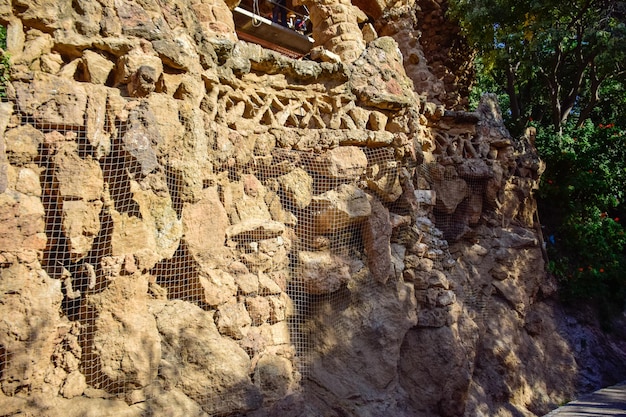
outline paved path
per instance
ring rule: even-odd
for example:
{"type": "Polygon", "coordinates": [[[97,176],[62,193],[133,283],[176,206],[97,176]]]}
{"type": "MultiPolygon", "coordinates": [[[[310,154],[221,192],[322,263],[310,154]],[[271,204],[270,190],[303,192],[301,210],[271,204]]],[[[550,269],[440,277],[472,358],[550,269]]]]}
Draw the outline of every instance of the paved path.
{"type": "Polygon", "coordinates": [[[588,395],[586,395],[575,401],[569,403],[551,412],[543,417],[588,417],[595,416],[599,417],[606,416],[622,416],[626,417],[626,381],[620,384],[600,390],[588,395]]]}

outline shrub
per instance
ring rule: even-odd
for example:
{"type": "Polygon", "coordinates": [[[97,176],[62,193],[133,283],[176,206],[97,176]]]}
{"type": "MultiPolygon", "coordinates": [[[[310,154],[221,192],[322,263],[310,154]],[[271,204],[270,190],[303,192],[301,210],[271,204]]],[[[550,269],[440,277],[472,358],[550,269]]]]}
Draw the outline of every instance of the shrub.
{"type": "Polygon", "coordinates": [[[538,200],[540,212],[547,236],[550,271],[560,280],[564,300],[590,299],[601,305],[607,303],[622,307],[626,296],[626,238],[623,223],[626,213],[625,197],[626,169],[626,132],[611,124],[594,126],[590,121],[582,127],[567,126],[561,134],[545,129],[538,130],[537,146],[547,166],[540,185],[538,200]]]}

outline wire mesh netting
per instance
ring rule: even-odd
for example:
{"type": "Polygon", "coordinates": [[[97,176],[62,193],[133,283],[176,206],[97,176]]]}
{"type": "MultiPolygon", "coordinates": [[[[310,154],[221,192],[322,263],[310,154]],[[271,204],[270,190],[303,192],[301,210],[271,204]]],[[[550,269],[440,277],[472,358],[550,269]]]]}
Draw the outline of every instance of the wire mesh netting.
{"type": "MultiPolygon", "coordinates": [[[[179,98],[156,94],[140,100],[124,98],[114,89],[92,87],[83,96],[58,80],[56,87],[42,92],[20,81],[2,104],[5,168],[1,211],[9,223],[4,229],[2,258],[4,290],[3,307],[19,311],[15,320],[3,320],[0,347],[0,383],[6,395],[51,386],[68,399],[94,389],[123,397],[130,403],[158,397],[174,386],[212,415],[258,408],[265,399],[275,400],[292,391],[311,375],[312,362],[330,339],[352,336],[362,325],[350,309],[356,305],[365,312],[388,278],[413,282],[417,288],[421,326],[442,326],[455,296],[445,278],[429,287],[430,270],[453,265],[447,242],[472,233],[471,227],[485,221],[484,213],[498,206],[497,194],[488,194],[492,173],[483,159],[494,158],[469,128],[442,132],[433,140],[435,157],[416,166],[400,157],[390,130],[397,130],[402,114],[358,107],[350,96],[328,94],[324,88],[216,86],[194,104],[179,98]],[[39,374],[25,379],[24,369],[39,374]],[[32,294],[44,301],[32,303],[32,294]]],[[[482,316],[488,295],[468,281],[464,301],[482,316]]]]}
{"type": "MultiPolygon", "coordinates": [[[[14,249],[41,253],[39,273],[36,258],[27,267],[44,282],[50,297],[46,311],[28,310],[24,315],[47,321],[39,334],[27,325],[0,343],[0,378],[4,391],[12,394],[31,389],[17,373],[22,359],[39,358],[41,379],[53,383],[67,398],[91,388],[127,398],[152,381],[186,387],[183,373],[198,365],[222,377],[229,371],[218,369],[227,362],[241,363],[250,384],[231,388],[218,385],[209,377],[188,395],[212,414],[244,407],[236,403],[260,387],[262,392],[275,389],[261,366],[266,357],[278,358],[287,380],[285,390],[297,389],[298,382],[309,375],[310,355],[321,327],[357,326],[336,313],[352,301],[348,285],[374,288],[377,283],[367,274],[363,227],[372,212],[372,198],[390,206],[402,191],[398,178],[399,165],[392,148],[336,147],[320,152],[276,148],[244,166],[228,158],[219,161],[220,136],[212,144],[200,128],[196,111],[173,111],[174,118],[158,117],[142,111],[142,103],[105,96],[84,98],[108,104],[84,118],[58,117],[59,109],[29,109],[25,101],[3,100],[8,164],[8,188],[13,199],[33,201],[31,232],[23,224],[17,226],[35,242],[14,249]],[[166,149],[164,130],[182,145],[166,149]],[[206,151],[207,147],[217,151],[216,161],[193,153],[206,151]],[[204,171],[199,177],[190,173],[204,171]]],[[[271,118],[260,123],[275,124],[276,108],[255,113],[271,118]]],[[[302,115],[284,118],[284,123],[301,124],[302,115]]],[[[228,108],[214,114],[217,120],[229,119],[228,108]]],[[[334,123],[324,115],[307,123],[334,123]]],[[[58,101],[66,97],[64,91],[51,91],[58,101]]],[[[13,264],[7,251],[3,259],[4,267],[13,264]]],[[[350,119],[342,114],[337,123],[349,123],[350,119]]],[[[23,298],[17,297],[9,303],[29,303],[23,298]]],[[[235,123],[225,134],[237,134],[235,123]]]]}

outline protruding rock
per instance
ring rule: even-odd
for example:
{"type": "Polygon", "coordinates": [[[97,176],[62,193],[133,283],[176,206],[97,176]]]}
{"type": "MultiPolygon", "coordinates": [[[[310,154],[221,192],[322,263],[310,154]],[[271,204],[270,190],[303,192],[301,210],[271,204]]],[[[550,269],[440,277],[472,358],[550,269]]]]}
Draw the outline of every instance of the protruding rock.
{"type": "Polygon", "coordinates": [[[162,344],[163,360],[168,362],[162,364],[163,372],[171,368],[173,378],[169,378],[169,383],[178,387],[189,397],[199,403],[206,412],[212,415],[253,410],[261,406],[262,398],[257,387],[253,384],[249,376],[251,363],[247,353],[232,340],[219,334],[211,314],[190,303],[178,300],[162,302],[154,302],[151,306],[151,311],[155,317],[162,344]]]}
{"type": "Polygon", "coordinates": [[[371,207],[366,194],[364,191],[352,185],[346,184],[342,184],[336,189],[331,190],[323,194],[313,197],[311,208],[314,214],[315,227],[318,233],[324,234],[343,229],[363,220],[371,214],[371,207]]]}
{"type": "Polygon", "coordinates": [[[298,253],[298,277],[302,282],[308,293],[313,294],[325,294],[333,292],[339,289],[342,285],[347,283],[350,279],[350,268],[346,261],[341,258],[334,256],[329,252],[312,252],[302,251],[298,253]]]}

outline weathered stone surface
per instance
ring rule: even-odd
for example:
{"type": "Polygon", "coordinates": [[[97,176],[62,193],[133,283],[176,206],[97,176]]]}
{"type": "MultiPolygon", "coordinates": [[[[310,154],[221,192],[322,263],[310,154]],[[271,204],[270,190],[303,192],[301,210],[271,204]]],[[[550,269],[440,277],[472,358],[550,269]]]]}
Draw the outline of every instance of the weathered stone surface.
{"type": "Polygon", "coordinates": [[[198,276],[198,281],[203,292],[201,300],[211,306],[217,306],[225,303],[232,299],[237,294],[237,286],[232,275],[224,271],[212,269],[202,269],[198,276]]]}
{"type": "Polygon", "coordinates": [[[301,209],[305,208],[310,204],[312,197],[312,192],[313,180],[307,172],[300,168],[296,168],[288,173],[279,177],[278,180],[282,190],[287,198],[296,208],[301,209]]]}
{"type": "Polygon", "coordinates": [[[365,43],[357,22],[366,20],[364,13],[349,2],[342,1],[332,2],[323,2],[301,1],[309,7],[310,13],[310,18],[313,25],[313,31],[312,35],[315,40],[315,46],[322,46],[326,49],[336,54],[345,62],[352,62],[361,54],[365,47],[365,43]]]}
{"type": "MultiPolygon", "coordinates": [[[[148,408],[152,410],[157,410],[158,415],[174,417],[210,417],[201,407],[198,403],[187,396],[178,388],[159,389],[150,387],[146,390],[147,404],[148,408]]],[[[143,407],[138,407],[141,412],[143,407]]]]}
{"type": "Polygon", "coordinates": [[[145,223],[136,217],[130,216],[126,213],[122,213],[112,210],[111,213],[112,226],[111,241],[111,251],[113,256],[129,254],[148,248],[152,250],[156,249],[156,244],[153,232],[148,230],[145,223]]]}
{"type": "Polygon", "coordinates": [[[352,146],[342,146],[330,150],[321,156],[314,159],[311,163],[311,169],[319,174],[332,178],[351,180],[357,179],[363,175],[368,164],[367,158],[362,149],[352,146]]]}
{"type": "Polygon", "coordinates": [[[272,354],[267,354],[261,356],[257,362],[253,379],[255,383],[268,400],[276,400],[284,397],[291,393],[295,387],[294,372],[291,360],[287,358],[272,354]]]}
{"type": "Polygon", "coordinates": [[[333,255],[329,252],[312,252],[300,251],[298,255],[299,274],[298,278],[302,281],[305,288],[310,294],[327,294],[335,291],[350,280],[350,266],[342,259],[333,255]]]}
{"type": "Polygon", "coordinates": [[[409,331],[403,343],[402,350],[404,360],[400,364],[400,384],[407,391],[410,401],[421,415],[460,416],[465,414],[465,402],[468,396],[472,372],[472,362],[466,359],[472,357],[472,344],[475,340],[471,340],[470,335],[460,333],[458,327],[453,327],[441,327],[434,329],[422,329],[409,331]],[[407,353],[417,348],[427,360],[415,362],[416,357],[407,353]],[[447,376],[444,378],[432,378],[426,375],[435,369],[447,376]],[[426,385],[418,382],[425,377],[436,383],[426,385]],[[446,342],[442,344],[433,343],[434,340],[446,342]]]}
{"type": "Polygon", "coordinates": [[[17,98],[17,104],[21,112],[31,117],[38,126],[56,126],[74,128],[82,126],[85,115],[87,100],[86,92],[80,85],[65,79],[37,72],[37,75],[30,84],[19,82],[14,82],[17,98]]]}
{"type": "Polygon", "coordinates": [[[104,156],[109,154],[111,150],[111,135],[106,129],[106,113],[107,97],[110,91],[104,87],[96,86],[88,86],[86,88],[89,94],[87,104],[85,125],[87,130],[86,135],[89,142],[95,149],[95,158],[99,159],[104,156]]]}
{"type": "Polygon", "coordinates": [[[100,54],[89,50],[84,52],[82,59],[82,63],[84,75],[84,79],[88,82],[95,84],[105,84],[107,81],[110,73],[115,65],[114,63],[100,54]]]}
{"type": "Polygon", "coordinates": [[[130,183],[130,190],[133,196],[133,200],[137,203],[142,221],[148,231],[153,234],[152,240],[155,244],[155,248],[147,247],[164,258],[170,258],[178,248],[180,239],[183,233],[183,227],[173,207],[171,196],[165,190],[165,178],[158,174],[150,175],[142,184],[132,181],[130,183]]]}
{"type": "Polygon", "coordinates": [[[447,214],[454,213],[457,207],[468,195],[468,189],[466,181],[460,178],[438,181],[433,184],[434,190],[436,193],[436,208],[447,214]]]}
{"type": "Polygon", "coordinates": [[[45,224],[44,220],[45,212],[44,207],[40,199],[35,196],[28,196],[17,192],[7,191],[0,194],[0,216],[3,227],[0,230],[0,251],[11,251],[19,249],[27,250],[31,249],[40,250],[45,248],[47,239],[44,233],[45,229],[45,224]]]}
{"type": "Polygon", "coordinates": [[[83,258],[92,248],[93,241],[100,231],[100,214],[102,207],[102,201],[87,202],[83,200],[69,200],[63,202],[62,211],[62,221],[64,233],[68,239],[71,256],[76,260],[83,258]]]}
{"type": "MultiPolygon", "coordinates": [[[[3,295],[0,305],[0,346],[2,346],[3,370],[0,385],[1,391],[8,396],[13,396],[26,389],[45,389],[44,375],[52,368],[51,360],[55,343],[56,329],[60,322],[59,312],[63,296],[60,281],[51,279],[44,271],[31,268],[19,263],[4,265],[0,272],[0,291],[3,295]]],[[[19,243],[14,241],[14,245],[19,243]]]]}
{"type": "Polygon", "coordinates": [[[346,184],[343,184],[338,187],[323,194],[319,195],[313,197],[312,208],[314,215],[316,231],[321,234],[329,233],[333,231],[344,229],[363,220],[371,214],[371,207],[367,197],[364,191],[354,186],[346,184]]]}
{"type": "Polygon", "coordinates": [[[29,196],[42,197],[42,189],[38,171],[30,168],[21,168],[17,169],[9,165],[8,175],[9,179],[9,184],[18,192],[29,196]]]}
{"type": "Polygon", "coordinates": [[[43,142],[44,137],[41,132],[30,125],[23,125],[5,132],[5,154],[10,163],[19,165],[24,163],[33,162],[39,153],[39,148],[43,142]]]}
{"type": "Polygon", "coordinates": [[[366,179],[368,186],[368,188],[375,192],[384,202],[394,202],[402,195],[403,191],[400,181],[397,161],[389,159],[372,164],[368,167],[366,179]]]}
{"type": "Polygon", "coordinates": [[[161,339],[163,356],[161,366],[165,372],[172,372],[172,378],[168,381],[172,386],[176,386],[186,395],[201,404],[203,409],[211,415],[227,412],[243,412],[256,409],[261,406],[261,396],[249,377],[250,360],[247,354],[233,341],[220,335],[209,312],[205,312],[195,305],[178,300],[162,302],[151,302],[150,311],[154,314],[161,339]],[[220,395],[227,392],[227,397],[220,395]]]}
{"type": "Polygon", "coordinates": [[[104,190],[104,181],[102,171],[98,162],[88,157],[85,159],[81,158],[78,154],[77,144],[73,142],[67,142],[61,146],[58,152],[54,157],[54,179],[56,183],[59,195],[63,198],[72,199],[79,198],[89,202],[101,198],[104,190]]]}
{"type": "Polygon", "coordinates": [[[256,241],[274,238],[283,234],[285,230],[284,224],[274,221],[270,221],[259,219],[245,221],[231,226],[226,229],[226,234],[227,238],[237,240],[250,239],[256,241]]]}
{"type": "Polygon", "coordinates": [[[217,316],[217,328],[222,335],[225,335],[237,340],[243,338],[247,332],[252,322],[251,318],[243,303],[227,303],[218,307],[217,316]]]}
{"type": "Polygon", "coordinates": [[[578,323],[553,305],[554,282],[545,277],[533,193],[544,168],[530,144],[531,132],[518,141],[505,130],[495,96],[486,95],[475,112],[465,111],[471,66],[456,24],[446,19],[446,1],[388,2],[377,0],[308,0],[316,45],[307,59],[293,59],[255,44],[238,41],[232,13],[236,0],[47,1],[16,0],[0,4],[0,20],[6,27],[12,79],[0,108],[0,349],[0,409],[7,415],[112,416],[302,415],[417,416],[540,415],[581,388],[614,381],[626,368],[620,336],[602,336],[586,317],[578,323]]]}
{"type": "Polygon", "coordinates": [[[353,91],[357,94],[362,101],[375,108],[385,108],[397,109],[407,106],[413,94],[411,81],[406,77],[402,63],[403,59],[396,43],[391,37],[382,37],[371,42],[362,57],[355,61],[356,72],[351,77],[353,91]]]}
{"type": "Polygon", "coordinates": [[[389,216],[389,212],[382,204],[379,200],[374,197],[370,196],[369,200],[372,209],[372,213],[367,219],[363,227],[363,236],[365,251],[367,255],[368,266],[375,280],[384,284],[389,277],[400,273],[400,271],[394,271],[391,256],[391,249],[390,242],[392,231],[391,222],[389,216]]]}
{"type": "Polygon", "coordinates": [[[87,387],[85,377],[80,371],[76,370],[68,375],[62,388],[61,389],[61,394],[65,398],[73,398],[82,395],[87,387]]]}
{"type": "Polygon", "coordinates": [[[163,64],[161,60],[148,44],[144,43],[139,47],[135,48],[119,58],[116,64],[115,75],[115,83],[120,85],[130,83],[134,75],[136,77],[141,68],[144,68],[140,71],[151,78],[143,80],[135,80],[135,84],[133,88],[136,89],[141,86],[142,81],[146,84],[143,88],[146,90],[151,83],[154,89],[154,85],[163,72],[163,64]]]}
{"type": "Polygon", "coordinates": [[[183,238],[192,254],[200,253],[224,246],[226,235],[226,231],[229,226],[229,221],[225,209],[221,202],[216,188],[213,187],[203,190],[199,200],[195,203],[185,205],[182,216],[182,221],[184,234],[183,238]],[[206,220],[210,215],[210,221],[206,220]]]}
{"type": "Polygon", "coordinates": [[[245,302],[246,308],[249,315],[252,321],[252,325],[258,326],[264,323],[270,319],[270,303],[266,297],[256,296],[258,297],[248,297],[245,302]]]}
{"type": "Polygon", "coordinates": [[[89,296],[88,303],[96,310],[97,315],[94,321],[93,350],[96,354],[99,372],[90,376],[89,383],[108,390],[116,390],[121,387],[136,389],[147,386],[156,378],[161,356],[161,344],[154,317],[148,311],[148,280],[141,276],[128,275],[117,277],[104,292],[89,296]]]}
{"type": "Polygon", "coordinates": [[[155,51],[159,56],[164,64],[174,69],[189,71],[199,71],[198,56],[195,50],[195,43],[182,28],[174,29],[173,37],[166,39],[153,40],[152,45],[155,51]]]}

